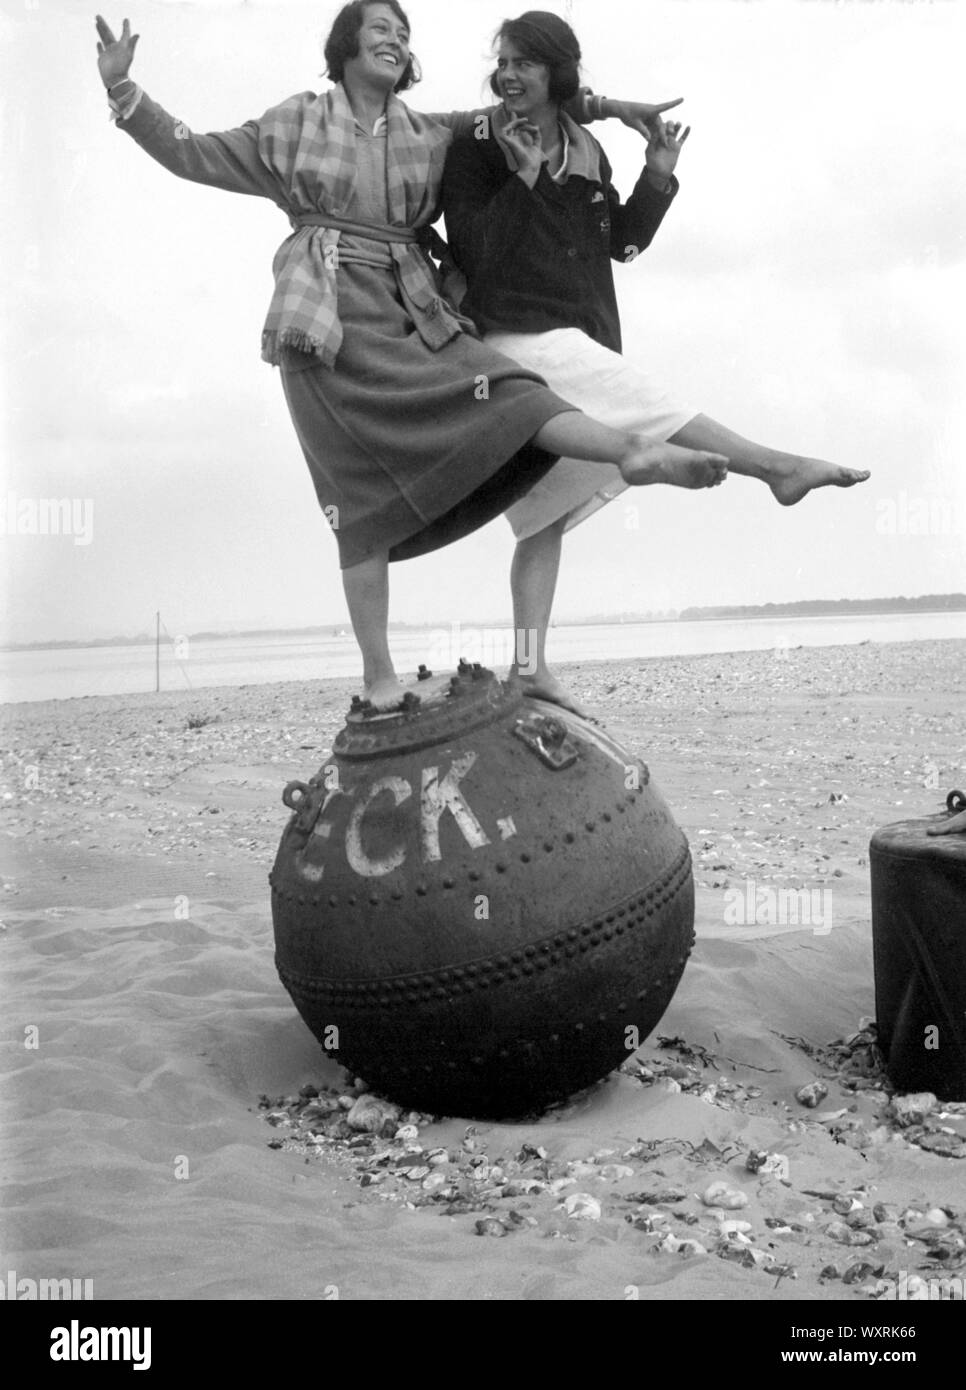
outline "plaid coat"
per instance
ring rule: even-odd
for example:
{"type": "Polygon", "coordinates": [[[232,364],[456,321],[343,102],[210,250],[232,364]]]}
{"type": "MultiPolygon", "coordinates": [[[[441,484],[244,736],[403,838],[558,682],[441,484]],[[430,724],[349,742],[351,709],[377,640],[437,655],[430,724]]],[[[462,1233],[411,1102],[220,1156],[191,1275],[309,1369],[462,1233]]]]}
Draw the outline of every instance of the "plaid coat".
{"type": "MultiPolygon", "coordinates": [[[[140,90],[133,108],[128,104],[116,123],[149,154],[178,177],[234,192],[270,198],[287,214],[295,230],[281,245],[274,260],[275,289],[262,335],[262,358],[277,366],[283,345],[315,354],[328,367],[334,364],[343,338],[337,310],[337,228],[297,225],[299,216],[318,213],[344,218],[353,191],[355,119],[343,86],[337,85],[325,94],[301,93],[234,130],[197,136],[140,90]]],[[[413,112],[392,94],[387,105],[388,139],[387,182],[391,225],[405,229],[428,228],[437,216],[445,152],[455,134],[472,131],[477,112],[428,116],[413,112]]],[[[401,295],[423,341],[435,352],[470,324],[454,313],[439,292],[432,263],[421,247],[411,241],[389,242],[401,295]]]]}

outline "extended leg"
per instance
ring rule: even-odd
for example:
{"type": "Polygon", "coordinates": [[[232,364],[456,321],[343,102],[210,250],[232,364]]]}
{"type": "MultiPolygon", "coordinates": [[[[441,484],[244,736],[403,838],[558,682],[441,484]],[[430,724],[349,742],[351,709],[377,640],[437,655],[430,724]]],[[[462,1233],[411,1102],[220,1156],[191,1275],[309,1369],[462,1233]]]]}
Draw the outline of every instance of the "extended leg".
{"type": "Polygon", "coordinates": [[[765,447],[743,437],[708,416],[699,414],[671,437],[671,441],[689,449],[714,451],[727,455],[731,473],[757,478],[767,483],[781,505],[794,505],[812,489],[825,486],[850,487],[869,478],[869,471],[845,467],[820,460],[791,454],[765,447]]]}
{"type": "Polygon", "coordinates": [[[534,437],[534,443],[550,452],[579,460],[616,464],[628,485],[648,485],[660,483],[694,489],[718,485],[727,475],[728,459],[724,455],[703,449],[698,451],[668,442],[648,442],[642,438],[602,424],[575,409],[551,417],[534,437]]]}
{"type": "Polygon", "coordinates": [[[388,554],[383,553],[342,571],[344,589],[353,629],[363,657],[364,693],[376,709],[387,709],[398,703],[402,695],[402,686],[395,672],[388,646],[388,607],[389,601],[388,554]]]}

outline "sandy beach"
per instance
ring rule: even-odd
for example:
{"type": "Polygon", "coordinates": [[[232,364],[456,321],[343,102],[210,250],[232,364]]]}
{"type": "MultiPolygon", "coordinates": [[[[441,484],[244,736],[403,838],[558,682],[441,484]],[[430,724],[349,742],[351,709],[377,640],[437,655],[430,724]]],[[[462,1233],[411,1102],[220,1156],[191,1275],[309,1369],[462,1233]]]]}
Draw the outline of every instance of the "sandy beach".
{"type": "Polygon", "coordinates": [[[966,1104],[898,1115],[869,1044],[875,1011],[867,844],[889,822],[938,814],[948,790],[966,784],[966,642],[944,641],[584,664],[561,670],[573,690],[614,735],[646,760],[691,844],[697,893],[697,945],[666,1017],[620,1073],[539,1119],[509,1125],[398,1114],[379,1136],[347,1127],[357,1091],[304,1027],[275,973],[267,875],[287,816],[279,795],[285,782],[313,774],[327,757],[355,686],[340,680],[3,706],[2,869],[6,1209],[1,1223],[6,1266],[20,1277],[92,1279],[95,1299],[887,1300],[902,1277],[963,1279],[966,1265],[966,1104]],[[749,920],[743,902],[776,901],[780,889],[809,890],[811,921],[749,920]],[[707,1205],[708,1189],[719,1180],[748,1198],[731,1209],[707,1205]],[[828,1089],[814,1108],[800,1103],[795,1092],[818,1080],[828,1089]]]}

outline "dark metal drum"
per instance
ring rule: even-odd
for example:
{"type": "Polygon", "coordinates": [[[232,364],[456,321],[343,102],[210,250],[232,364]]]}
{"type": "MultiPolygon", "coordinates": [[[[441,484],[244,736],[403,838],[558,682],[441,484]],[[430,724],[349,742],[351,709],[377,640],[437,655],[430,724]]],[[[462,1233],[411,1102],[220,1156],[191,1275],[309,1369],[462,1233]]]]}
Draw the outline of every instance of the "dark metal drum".
{"type": "Polygon", "coordinates": [[[412,1109],[476,1117],[509,1117],[531,1112],[601,1078],[627,1058],[657,1025],[681,977],[693,941],[694,893],[688,844],[644,765],[596,726],[551,704],[522,698],[519,687],[499,682],[489,671],[463,663],[451,681],[428,678],[402,711],[376,715],[355,701],[329,761],[307,784],[290,783],[283,798],[292,811],[271,876],[277,968],[300,1014],[324,1047],[373,1088],[412,1109]]]}

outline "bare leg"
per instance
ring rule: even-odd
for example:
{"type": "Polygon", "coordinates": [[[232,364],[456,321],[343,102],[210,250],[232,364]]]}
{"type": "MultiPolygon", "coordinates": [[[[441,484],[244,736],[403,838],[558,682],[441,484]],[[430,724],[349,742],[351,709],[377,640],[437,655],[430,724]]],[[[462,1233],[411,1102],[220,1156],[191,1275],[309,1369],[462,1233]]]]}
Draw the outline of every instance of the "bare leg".
{"type": "Polygon", "coordinates": [[[516,656],[510,672],[519,679],[527,695],[548,700],[585,717],[586,711],[575,702],[546,664],[546,640],[561,555],[565,517],[540,532],[517,543],[511,569],[511,587],[513,602],[516,656]]]}
{"type": "Polygon", "coordinates": [[[661,483],[693,489],[714,486],[723,481],[727,475],[728,459],[721,453],[678,446],[669,442],[649,442],[640,437],[610,428],[576,410],[553,416],[534,436],[534,442],[549,452],[578,459],[616,464],[628,485],[648,485],[661,483]]]}
{"type": "Polygon", "coordinates": [[[399,703],[404,689],[395,672],[388,646],[388,554],[383,553],[342,571],[344,589],[353,629],[363,657],[364,694],[376,709],[388,709],[399,703]]]}
{"type": "Polygon", "coordinates": [[[731,473],[757,478],[767,483],[781,505],[794,505],[814,488],[825,486],[850,487],[869,478],[869,472],[845,467],[820,460],[786,453],[762,446],[741,436],[709,417],[699,414],[671,437],[672,441],[689,449],[715,451],[727,455],[731,473]]]}

